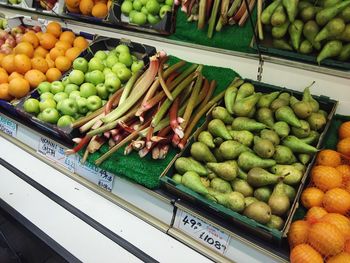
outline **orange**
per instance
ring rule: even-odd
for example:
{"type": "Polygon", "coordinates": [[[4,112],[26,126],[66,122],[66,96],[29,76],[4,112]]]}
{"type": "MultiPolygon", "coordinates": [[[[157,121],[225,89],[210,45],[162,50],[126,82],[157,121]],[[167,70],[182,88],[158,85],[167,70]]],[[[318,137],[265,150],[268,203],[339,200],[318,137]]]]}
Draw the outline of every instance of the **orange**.
{"type": "Polygon", "coordinates": [[[45,59],[48,65],[49,69],[52,68],[56,67],[55,66],[55,62],[49,57],[48,57],[45,59]]]}
{"type": "Polygon", "coordinates": [[[318,222],[323,217],[329,213],[322,207],[311,207],[307,212],[305,216],[306,220],[311,224],[318,222]]]}
{"type": "Polygon", "coordinates": [[[327,260],[326,262],[329,263],[349,263],[350,261],[350,254],[346,252],[343,252],[339,253],[339,254],[328,259],[327,260]]]}
{"type": "Polygon", "coordinates": [[[15,52],[15,54],[24,54],[28,56],[30,58],[32,58],[34,54],[34,49],[32,45],[28,42],[22,42],[18,44],[17,45],[14,50],[15,52]]]}
{"type": "Polygon", "coordinates": [[[92,10],[92,14],[94,17],[101,18],[101,19],[106,17],[108,12],[108,9],[106,4],[101,2],[97,3],[97,4],[93,6],[92,10]]]}
{"type": "Polygon", "coordinates": [[[39,40],[39,44],[40,43],[40,39],[44,32],[40,31],[35,33],[39,40]]]}
{"type": "Polygon", "coordinates": [[[62,77],[61,71],[56,68],[50,68],[46,73],[47,81],[52,82],[58,80],[62,77]]]}
{"type": "Polygon", "coordinates": [[[80,0],[65,0],[66,5],[72,8],[78,8],[80,3],[80,0]]]}
{"type": "Polygon", "coordinates": [[[37,48],[39,45],[39,40],[36,34],[32,31],[29,31],[23,35],[21,42],[30,42],[28,43],[32,44],[33,48],[37,48]]]}
{"type": "Polygon", "coordinates": [[[345,182],[349,180],[350,178],[350,166],[348,165],[340,165],[335,168],[342,174],[343,183],[344,182],[345,182]]]}
{"type": "Polygon", "coordinates": [[[301,201],[304,207],[308,209],[315,206],[321,206],[324,194],[321,190],[315,187],[311,187],[304,190],[301,196],[301,201]]]}
{"type": "Polygon", "coordinates": [[[350,193],[345,190],[341,188],[335,188],[328,191],[324,194],[323,201],[323,207],[329,212],[335,213],[339,213],[344,215],[349,211],[350,207],[350,193]]]}
{"type": "Polygon", "coordinates": [[[9,82],[14,78],[18,78],[19,77],[24,78],[24,76],[23,75],[18,73],[19,72],[14,72],[10,74],[8,78],[8,82],[9,82]]]}
{"type": "Polygon", "coordinates": [[[81,51],[81,49],[77,47],[73,47],[69,49],[65,52],[65,56],[69,58],[72,61],[80,55],[81,51]]]}
{"type": "Polygon", "coordinates": [[[110,9],[112,5],[112,1],[110,0],[108,0],[107,5],[108,11],[110,9]]]}
{"type": "Polygon", "coordinates": [[[313,248],[309,245],[305,244],[301,244],[292,249],[292,250],[290,254],[290,262],[293,263],[322,263],[324,262],[322,256],[313,248]]]}
{"type": "Polygon", "coordinates": [[[27,55],[23,54],[16,54],[14,58],[15,68],[16,66],[16,72],[23,74],[30,70],[31,68],[31,61],[29,57],[27,55]]]}
{"type": "Polygon", "coordinates": [[[94,4],[93,0],[81,0],[79,6],[79,8],[82,14],[85,15],[90,16],[93,8],[94,4]]]}
{"type": "Polygon", "coordinates": [[[5,55],[4,53],[0,53],[0,66],[1,64],[2,59],[6,56],[5,55]]]}
{"type": "Polygon", "coordinates": [[[8,91],[9,89],[9,84],[7,83],[4,83],[0,84],[0,99],[8,101],[10,101],[12,98],[8,91]]]}
{"type": "Polygon", "coordinates": [[[5,70],[1,70],[0,73],[0,84],[7,83],[8,83],[8,75],[6,71],[5,70]]]}
{"type": "Polygon", "coordinates": [[[338,228],[338,230],[346,236],[350,236],[350,221],[346,216],[336,213],[328,213],[328,214],[322,217],[320,221],[321,222],[326,222],[331,224],[338,228]]]}
{"type": "Polygon", "coordinates": [[[288,232],[288,240],[289,244],[291,247],[295,247],[295,246],[306,242],[308,237],[308,233],[309,227],[310,227],[308,222],[303,220],[297,220],[292,223],[288,232]]]}
{"type": "Polygon", "coordinates": [[[31,88],[35,88],[36,87],[42,82],[46,80],[46,78],[45,74],[38,70],[34,69],[32,69],[26,73],[24,77],[29,83],[31,88]]]}
{"type": "Polygon", "coordinates": [[[333,150],[326,149],[319,152],[317,156],[316,163],[318,165],[330,166],[335,167],[341,164],[341,157],[339,153],[333,150]]]}
{"type": "Polygon", "coordinates": [[[28,94],[29,90],[30,92],[30,87],[29,83],[26,79],[22,78],[18,77],[20,78],[15,78],[10,81],[9,84],[8,91],[10,95],[17,98],[21,98],[28,94]]]}
{"type": "Polygon", "coordinates": [[[75,38],[74,43],[74,47],[77,47],[81,49],[81,50],[85,50],[88,46],[89,44],[87,40],[83,37],[81,36],[79,36],[75,38]]]}
{"type": "Polygon", "coordinates": [[[65,50],[61,48],[55,47],[51,49],[49,53],[50,54],[50,58],[55,61],[57,57],[62,56],[64,56],[65,52],[65,50]]]}
{"type": "Polygon", "coordinates": [[[65,51],[72,47],[70,43],[71,42],[60,40],[57,42],[56,41],[55,47],[58,48],[64,49],[65,51]]]}
{"type": "Polygon", "coordinates": [[[348,138],[345,138],[339,141],[337,145],[337,151],[340,152],[340,153],[350,157],[350,137],[346,137],[348,138]]]}
{"type": "Polygon", "coordinates": [[[44,48],[48,50],[49,50],[54,47],[57,41],[57,39],[53,34],[49,33],[43,33],[41,37],[40,38],[40,45],[44,48]]]}
{"type": "Polygon", "coordinates": [[[311,172],[311,177],[314,184],[323,191],[326,191],[333,188],[340,187],[342,183],[342,176],[340,172],[334,168],[332,167],[319,165],[314,167],[311,172]]]}
{"type": "Polygon", "coordinates": [[[344,246],[344,251],[348,253],[350,253],[350,239],[347,239],[344,246]]]}
{"type": "Polygon", "coordinates": [[[70,45],[74,45],[73,44],[75,38],[75,34],[71,31],[67,30],[67,31],[62,32],[62,34],[61,34],[59,39],[60,41],[64,41],[70,43],[70,45]]]}
{"type": "Polygon", "coordinates": [[[58,69],[62,72],[64,72],[70,69],[70,68],[72,64],[71,60],[68,58],[64,56],[58,56],[55,61],[55,65],[57,69],[58,69]]]}
{"type": "Polygon", "coordinates": [[[10,55],[6,55],[2,60],[2,61],[1,65],[4,70],[6,70],[7,73],[10,74],[16,70],[14,62],[14,56],[16,55],[12,54],[8,54],[10,55]]]}
{"type": "Polygon", "coordinates": [[[59,23],[55,22],[50,22],[47,26],[46,31],[47,33],[51,33],[52,34],[57,38],[59,37],[62,31],[61,25],[59,23]]]}
{"type": "Polygon", "coordinates": [[[32,68],[35,69],[36,69],[42,72],[42,73],[46,73],[46,72],[49,68],[48,64],[45,58],[39,57],[35,57],[31,60],[32,68]]]}
{"type": "Polygon", "coordinates": [[[77,8],[73,8],[67,5],[66,6],[67,10],[72,13],[80,13],[79,5],[77,8]]]}
{"type": "Polygon", "coordinates": [[[50,52],[48,51],[41,46],[38,46],[34,51],[34,57],[39,57],[37,56],[45,58],[45,56],[50,52]]]}
{"type": "Polygon", "coordinates": [[[339,128],[338,131],[339,139],[343,139],[349,137],[350,137],[350,121],[348,121],[343,123],[342,123],[339,128]]]}

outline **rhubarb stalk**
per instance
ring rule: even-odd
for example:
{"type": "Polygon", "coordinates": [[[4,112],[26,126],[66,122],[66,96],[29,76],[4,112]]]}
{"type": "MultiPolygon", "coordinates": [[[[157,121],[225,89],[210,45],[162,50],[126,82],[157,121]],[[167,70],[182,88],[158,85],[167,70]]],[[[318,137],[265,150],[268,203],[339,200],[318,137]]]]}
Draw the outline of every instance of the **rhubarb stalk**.
{"type": "Polygon", "coordinates": [[[101,113],[101,114],[92,119],[79,128],[79,130],[81,133],[85,133],[86,132],[94,126],[97,121],[98,121],[106,115],[103,113],[101,113]]]}
{"type": "Polygon", "coordinates": [[[220,0],[214,0],[213,6],[211,14],[209,21],[208,33],[207,34],[208,38],[212,38],[215,24],[217,16],[218,10],[220,4],[220,0]]]}
{"type": "Polygon", "coordinates": [[[164,61],[162,60],[159,67],[158,68],[158,78],[162,88],[166,95],[169,100],[173,101],[173,98],[170,91],[169,90],[169,89],[166,84],[163,77],[163,65],[164,61]]]}
{"type": "Polygon", "coordinates": [[[197,24],[198,29],[203,29],[205,25],[206,19],[206,8],[207,8],[206,6],[207,0],[199,0],[199,11],[198,26],[197,24]]]}
{"type": "Polygon", "coordinates": [[[103,107],[88,115],[77,120],[72,123],[72,128],[76,128],[81,126],[83,125],[94,118],[99,115],[104,111],[105,107],[104,105],[103,107]]]}
{"type": "Polygon", "coordinates": [[[216,31],[221,31],[222,28],[224,24],[227,24],[224,22],[227,22],[227,15],[230,1],[228,0],[222,0],[221,5],[221,10],[220,14],[219,19],[216,26],[216,31]]]}
{"type": "Polygon", "coordinates": [[[264,34],[262,24],[261,18],[262,10],[263,0],[258,0],[257,5],[257,15],[258,31],[258,35],[260,40],[263,40],[264,38],[264,34]]]}
{"type": "Polygon", "coordinates": [[[180,74],[180,73],[176,71],[174,72],[170,75],[169,76],[166,80],[166,85],[169,86],[172,81],[180,74]]]}
{"type": "Polygon", "coordinates": [[[141,70],[138,71],[132,75],[124,87],[124,89],[119,101],[119,104],[122,104],[126,100],[130,93],[136,81],[140,76],[141,74],[141,70]]]}
{"type": "Polygon", "coordinates": [[[89,141],[91,137],[87,136],[85,136],[85,137],[81,139],[79,143],[72,149],[69,149],[65,151],[66,156],[67,155],[74,154],[81,150],[86,144],[88,144],[89,141]]]}
{"type": "Polygon", "coordinates": [[[200,104],[198,108],[199,109],[203,108],[208,102],[210,99],[211,98],[216,86],[216,81],[214,80],[213,79],[210,83],[208,91],[205,98],[204,99],[200,104]]]}
{"type": "Polygon", "coordinates": [[[178,97],[177,97],[171,107],[169,111],[170,125],[175,134],[182,138],[184,133],[182,128],[179,124],[177,119],[178,117],[177,115],[179,107],[180,102],[180,98],[178,97]]]}
{"type": "Polygon", "coordinates": [[[256,0],[250,0],[249,5],[249,7],[246,7],[246,10],[244,14],[241,18],[238,23],[239,26],[243,26],[245,23],[249,15],[249,11],[250,12],[252,11],[255,4],[256,0]]]}
{"type": "Polygon", "coordinates": [[[187,63],[184,61],[180,61],[176,63],[166,69],[163,74],[164,79],[166,79],[174,72],[178,69],[184,66],[187,63]]]}

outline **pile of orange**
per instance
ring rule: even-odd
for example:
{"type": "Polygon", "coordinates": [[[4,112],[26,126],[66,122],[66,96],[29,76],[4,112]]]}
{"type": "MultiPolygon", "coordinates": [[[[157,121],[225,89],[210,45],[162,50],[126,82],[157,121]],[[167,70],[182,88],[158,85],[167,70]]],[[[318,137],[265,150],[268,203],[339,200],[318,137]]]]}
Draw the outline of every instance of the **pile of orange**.
{"type": "Polygon", "coordinates": [[[24,34],[21,42],[17,44],[12,53],[7,55],[0,53],[0,99],[9,101],[15,98],[21,98],[27,94],[32,89],[38,86],[41,82],[46,81],[52,82],[61,78],[63,72],[67,71],[71,66],[73,61],[83,50],[87,48],[88,44],[87,40],[83,37],[77,36],[71,31],[62,31],[60,24],[56,22],[50,22],[47,26],[46,32],[39,32],[29,31],[24,34]]]}
{"type": "Polygon", "coordinates": [[[350,165],[350,161],[344,155],[350,156],[350,138],[350,122],[344,122],[340,127],[338,131],[339,135],[339,141],[337,147],[337,151],[327,149],[319,152],[316,159],[316,163],[311,172],[311,184],[301,193],[301,202],[306,209],[308,209],[304,220],[299,220],[292,223],[288,233],[288,239],[291,249],[290,259],[292,263],[339,262],[350,262],[350,165]]]}
{"type": "Polygon", "coordinates": [[[109,8],[111,7],[112,1],[113,0],[65,0],[66,7],[69,12],[74,13],[80,13],[87,16],[91,16],[102,19],[106,17],[108,13],[109,8]]]}

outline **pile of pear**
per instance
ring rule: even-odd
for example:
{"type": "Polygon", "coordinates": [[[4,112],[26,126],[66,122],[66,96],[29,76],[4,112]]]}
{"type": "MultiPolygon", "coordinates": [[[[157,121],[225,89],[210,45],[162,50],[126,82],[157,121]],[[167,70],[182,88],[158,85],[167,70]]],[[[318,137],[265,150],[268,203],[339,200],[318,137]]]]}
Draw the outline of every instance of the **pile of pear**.
{"type": "Polygon", "coordinates": [[[226,90],[223,105],[213,108],[207,121],[206,126],[198,135],[195,142],[190,145],[190,156],[186,157],[182,156],[175,161],[176,172],[172,178],[176,183],[181,184],[217,203],[271,228],[281,230],[296,195],[296,190],[306,170],[306,166],[317,151],[316,145],[327,121],[327,113],[320,109],[319,103],[311,96],[309,86],[304,91],[302,98],[298,99],[289,93],[277,91],[270,93],[255,92],[255,88],[252,84],[236,78],[226,90]]]}

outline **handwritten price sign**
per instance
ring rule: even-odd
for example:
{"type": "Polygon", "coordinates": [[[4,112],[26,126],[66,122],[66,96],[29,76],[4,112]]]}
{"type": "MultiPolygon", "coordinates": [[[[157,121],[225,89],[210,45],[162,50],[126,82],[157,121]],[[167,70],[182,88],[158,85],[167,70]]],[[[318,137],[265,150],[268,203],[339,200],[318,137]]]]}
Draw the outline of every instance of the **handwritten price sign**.
{"type": "Polygon", "coordinates": [[[197,240],[214,250],[222,254],[226,254],[227,247],[230,240],[230,236],[218,229],[210,225],[196,217],[189,214],[181,210],[178,210],[177,216],[175,224],[178,228],[192,237],[197,240]]]}
{"type": "Polygon", "coordinates": [[[11,120],[6,118],[1,115],[0,116],[0,130],[5,133],[13,137],[16,137],[17,133],[17,124],[12,121],[11,120]]]}

